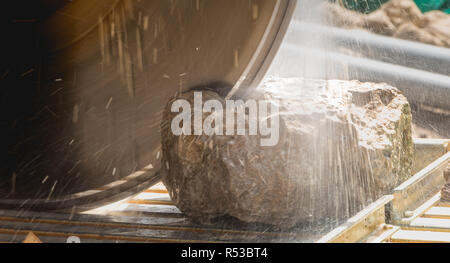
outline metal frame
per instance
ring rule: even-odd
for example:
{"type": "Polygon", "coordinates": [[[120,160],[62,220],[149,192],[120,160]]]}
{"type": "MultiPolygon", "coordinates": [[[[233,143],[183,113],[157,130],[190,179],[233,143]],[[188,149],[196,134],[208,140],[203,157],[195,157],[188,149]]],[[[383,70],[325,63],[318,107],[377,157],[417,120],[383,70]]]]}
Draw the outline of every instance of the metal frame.
{"type": "Polygon", "coordinates": [[[441,200],[439,192],[444,184],[443,172],[447,165],[450,161],[449,140],[431,140],[415,139],[415,143],[416,149],[428,148],[426,152],[416,152],[416,155],[421,156],[421,154],[443,154],[440,158],[427,166],[408,180],[393,190],[393,194],[382,197],[342,225],[318,240],[319,243],[327,243],[384,242],[390,239],[403,226],[407,226],[415,219],[422,215],[441,200]]]}

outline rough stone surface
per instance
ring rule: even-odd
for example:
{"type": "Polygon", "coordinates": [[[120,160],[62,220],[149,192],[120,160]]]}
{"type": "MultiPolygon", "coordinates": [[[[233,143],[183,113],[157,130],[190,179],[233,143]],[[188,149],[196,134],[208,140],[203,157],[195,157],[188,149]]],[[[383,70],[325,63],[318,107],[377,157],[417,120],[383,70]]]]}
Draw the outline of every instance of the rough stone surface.
{"type": "Polygon", "coordinates": [[[385,4],[378,10],[366,15],[353,11],[348,10],[338,4],[326,3],[323,8],[324,14],[328,23],[335,26],[352,29],[364,29],[375,33],[424,43],[444,47],[450,47],[450,16],[441,11],[433,11],[423,14],[417,6],[412,0],[391,0],[385,4]]]}
{"type": "MultiPolygon", "coordinates": [[[[162,123],[163,145],[163,159],[165,171],[164,183],[177,207],[192,219],[204,223],[214,218],[227,215],[248,222],[257,222],[288,228],[301,223],[343,219],[350,217],[410,176],[413,147],[411,135],[411,110],[406,98],[396,89],[384,84],[361,83],[356,81],[328,81],[296,79],[272,79],[262,84],[254,96],[260,99],[268,99],[280,107],[280,141],[275,147],[261,147],[259,136],[174,136],[170,130],[170,123],[177,113],[170,113],[171,101],[164,114],[166,122],[162,123]]],[[[214,98],[224,102],[215,92],[207,91],[203,93],[203,100],[214,98]]],[[[184,99],[193,102],[193,92],[180,95],[184,99]]]]}

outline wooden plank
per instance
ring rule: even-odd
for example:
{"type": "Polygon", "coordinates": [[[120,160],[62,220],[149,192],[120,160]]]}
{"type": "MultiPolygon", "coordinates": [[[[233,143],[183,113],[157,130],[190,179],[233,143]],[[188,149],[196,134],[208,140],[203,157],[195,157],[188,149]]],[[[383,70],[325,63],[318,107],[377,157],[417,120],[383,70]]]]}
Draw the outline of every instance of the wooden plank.
{"type": "Polygon", "coordinates": [[[391,238],[393,234],[400,230],[400,227],[396,226],[383,224],[377,230],[362,241],[362,243],[381,243],[385,242],[391,238]]]}
{"type": "Polygon", "coordinates": [[[160,182],[156,184],[149,189],[152,190],[162,190],[167,191],[166,187],[165,186],[162,182],[160,182]]]}
{"type": "Polygon", "coordinates": [[[168,191],[167,190],[159,189],[149,189],[143,192],[146,193],[155,193],[168,194],[168,191]]]}
{"type": "Polygon", "coordinates": [[[145,192],[135,196],[132,200],[147,200],[162,201],[166,201],[172,203],[172,201],[170,197],[167,193],[159,193],[149,192],[145,192]]]}
{"type": "Polygon", "coordinates": [[[440,201],[441,197],[441,193],[438,193],[429,200],[428,200],[423,204],[413,211],[406,211],[404,214],[405,218],[402,219],[401,222],[402,225],[406,225],[410,224],[413,220],[421,216],[425,213],[440,201]]]}
{"type": "MultiPolygon", "coordinates": [[[[195,243],[199,240],[167,239],[162,238],[142,237],[110,235],[91,234],[77,233],[54,232],[50,231],[34,231],[37,235],[45,237],[58,237],[66,239],[71,236],[76,236],[83,240],[85,239],[89,240],[91,239],[105,241],[115,241],[113,242],[120,241],[136,242],[155,243],[195,243]]],[[[23,235],[31,231],[29,230],[23,230],[1,229],[0,227],[0,234],[19,235],[23,235]]],[[[207,243],[216,243],[211,241],[207,241],[207,243]]],[[[205,240],[201,242],[206,242],[205,240]]]]}
{"type": "Polygon", "coordinates": [[[146,205],[157,205],[172,206],[174,205],[172,201],[162,200],[144,200],[135,199],[128,201],[129,204],[146,205]]]}
{"type": "Polygon", "coordinates": [[[25,243],[43,243],[33,232],[29,232],[24,241],[22,242],[25,243]]]}
{"type": "Polygon", "coordinates": [[[450,207],[450,202],[441,202],[443,201],[439,202],[440,203],[436,206],[445,207],[450,207]]]}
{"type": "Polygon", "coordinates": [[[414,220],[413,220],[410,225],[409,227],[414,228],[421,228],[429,230],[434,230],[446,232],[450,232],[450,219],[446,219],[426,218],[418,218],[414,220]]]}
{"type": "Polygon", "coordinates": [[[161,181],[150,188],[143,192],[146,193],[159,193],[168,194],[168,192],[165,186],[161,181]]]}
{"type": "Polygon", "coordinates": [[[390,194],[381,198],[367,207],[355,216],[348,220],[346,223],[335,229],[317,241],[317,243],[353,243],[362,241],[366,237],[375,231],[379,228],[379,226],[385,223],[385,205],[390,202],[394,198],[390,194]]]}
{"type": "MultiPolygon", "coordinates": [[[[221,228],[216,228],[205,226],[180,226],[162,225],[158,226],[105,223],[80,222],[49,220],[43,220],[6,218],[2,218],[0,222],[0,228],[13,231],[14,230],[19,234],[24,229],[33,229],[34,233],[50,232],[55,233],[71,233],[67,236],[76,236],[81,237],[85,234],[84,238],[99,239],[92,236],[104,236],[117,237],[117,241],[130,241],[142,239],[144,243],[147,238],[150,240],[187,240],[199,242],[207,241],[224,242],[274,242],[301,241],[306,239],[305,233],[275,232],[262,230],[257,231],[221,228]]],[[[0,232],[0,234],[7,234],[12,232],[0,232]]],[[[111,240],[111,237],[104,240],[111,240]]]]}
{"type": "Polygon", "coordinates": [[[446,232],[421,231],[404,230],[400,230],[393,235],[390,241],[396,243],[450,243],[450,233],[446,232]]]}
{"type": "Polygon", "coordinates": [[[450,207],[432,207],[431,209],[426,212],[423,216],[424,217],[431,218],[450,219],[450,207]]]}

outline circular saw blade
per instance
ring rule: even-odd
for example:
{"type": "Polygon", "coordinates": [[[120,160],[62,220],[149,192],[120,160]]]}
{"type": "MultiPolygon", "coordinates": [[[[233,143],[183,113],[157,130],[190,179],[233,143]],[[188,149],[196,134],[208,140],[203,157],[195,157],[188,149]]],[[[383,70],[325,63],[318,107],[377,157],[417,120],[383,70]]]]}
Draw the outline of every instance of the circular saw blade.
{"type": "Polygon", "coordinates": [[[33,70],[25,75],[31,81],[23,82],[24,75],[14,72],[1,84],[3,89],[24,89],[26,84],[31,92],[5,98],[9,103],[2,106],[3,110],[10,109],[10,114],[4,125],[4,138],[9,139],[2,151],[9,160],[1,167],[3,174],[0,191],[4,200],[21,200],[25,199],[58,200],[66,196],[97,188],[128,176],[147,167],[158,171],[160,165],[160,131],[162,111],[168,101],[179,93],[196,86],[220,86],[235,91],[252,83],[260,72],[264,70],[264,62],[270,58],[270,51],[276,48],[283,33],[283,23],[289,20],[293,1],[257,0],[246,1],[238,0],[186,0],[158,1],[107,0],[103,1],[79,0],[68,3],[44,20],[35,24],[37,35],[36,42],[32,44],[37,53],[20,63],[24,68],[29,67],[33,70]]]}

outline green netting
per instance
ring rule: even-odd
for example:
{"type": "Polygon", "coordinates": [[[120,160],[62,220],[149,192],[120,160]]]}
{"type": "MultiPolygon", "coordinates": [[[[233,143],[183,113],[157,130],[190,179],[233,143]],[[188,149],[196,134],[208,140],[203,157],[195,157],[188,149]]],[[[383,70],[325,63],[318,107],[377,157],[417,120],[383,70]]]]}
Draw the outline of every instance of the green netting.
{"type": "MultiPolygon", "coordinates": [[[[390,0],[328,0],[332,2],[337,2],[349,9],[363,13],[370,13],[376,10],[382,6],[385,3],[390,0]]],[[[441,10],[446,13],[450,14],[450,0],[413,0],[415,2],[422,12],[426,12],[434,10],[441,10]]]]}
{"type": "Polygon", "coordinates": [[[447,10],[447,13],[449,9],[450,11],[450,0],[447,0],[446,3],[445,2],[441,8],[441,10],[445,10],[443,11],[447,10]]]}
{"type": "Polygon", "coordinates": [[[426,12],[434,10],[438,10],[442,8],[445,5],[443,4],[448,4],[448,1],[446,0],[414,0],[417,5],[422,12],[426,12]]]}
{"type": "Polygon", "coordinates": [[[384,3],[388,2],[390,0],[330,0],[333,2],[338,2],[342,4],[347,8],[356,11],[363,13],[370,13],[376,10],[381,7],[384,3]]]}

